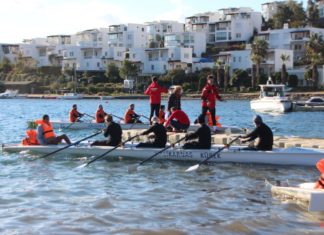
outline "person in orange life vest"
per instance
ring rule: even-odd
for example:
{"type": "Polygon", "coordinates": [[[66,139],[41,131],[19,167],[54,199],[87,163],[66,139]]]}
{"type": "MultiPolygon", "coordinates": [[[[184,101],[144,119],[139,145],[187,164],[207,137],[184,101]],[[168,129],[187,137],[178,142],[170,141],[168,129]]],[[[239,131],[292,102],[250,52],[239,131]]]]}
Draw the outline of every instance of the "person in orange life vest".
{"type": "Polygon", "coordinates": [[[215,131],[217,130],[216,122],[217,123],[215,116],[216,114],[216,100],[223,101],[221,97],[218,92],[218,88],[214,85],[214,78],[212,75],[208,75],[207,80],[207,82],[202,91],[201,97],[202,101],[202,114],[205,115],[206,115],[208,109],[210,113],[211,113],[213,126],[215,131]]]}
{"type": "Polygon", "coordinates": [[[314,188],[317,189],[324,189],[324,159],[323,159],[319,161],[318,161],[316,165],[317,169],[319,170],[321,174],[317,182],[316,183],[314,188]]]}
{"type": "Polygon", "coordinates": [[[164,124],[165,120],[166,122],[165,117],[165,105],[161,105],[160,108],[159,114],[158,119],[159,117],[159,122],[160,124],[164,124]]]}
{"type": "Polygon", "coordinates": [[[152,78],[152,82],[147,88],[144,93],[145,95],[149,95],[150,97],[150,113],[149,120],[152,120],[153,115],[155,112],[155,116],[158,117],[159,115],[160,106],[161,100],[161,93],[166,93],[169,91],[165,88],[161,87],[158,83],[158,78],[154,76],[152,78]]]}
{"type": "Polygon", "coordinates": [[[67,144],[71,144],[71,142],[69,138],[65,134],[58,136],[55,135],[53,128],[49,120],[50,120],[48,115],[46,113],[41,120],[37,120],[36,123],[38,124],[37,131],[37,140],[38,140],[40,144],[52,144],[56,145],[59,144],[63,139],[67,144]]]}
{"type": "Polygon", "coordinates": [[[103,106],[101,104],[97,107],[99,108],[97,109],[95,117],[96,117],[96,123],[104,123],[105,121],[105,116],[108,114],[103,110],[103,106]]]}
{"type": "Polygon", "coordinates": [[[76,104],[73,104],[72,108],[69,113],[69,118],[70,122],[79,122],[79,119],[83,116],[85,115],[81,113],[79,111],[78,113],[77,106],[76,104]]]}
{"type": "Polygon", "coordinates": [[[134,104],[130,104],[129,107],[124,116],[124,120],[125,124],[130,123],[142,123],[142,122],[140,119],[139,121],[140,115],[136,114],[134,110],[135,106],[134,104]]]}
{"type": "Polygon", "coordinates": [[[186,113],[181,110],[177,110],[176,108],[172,107],[171,109],[172,113],[165,123],[164,125],[167,129],[170,126],[173,130],[174,131],[185,131],[189,128],[190,124],[190,121],[186,113]]]}

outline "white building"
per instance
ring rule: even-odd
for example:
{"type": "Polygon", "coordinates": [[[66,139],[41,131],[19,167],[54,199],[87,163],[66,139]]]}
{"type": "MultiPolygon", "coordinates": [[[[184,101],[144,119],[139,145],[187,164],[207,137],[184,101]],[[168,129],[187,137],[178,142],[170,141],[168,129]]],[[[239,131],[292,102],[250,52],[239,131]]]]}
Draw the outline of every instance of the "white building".
{"type": "Polygon", "coordinates": [[[185,30],[191,32],[205,32],[207,35],[208,31],[208,23],[217,21],[220,17],[220,13],[218,12],[208,12],[204,13],[201,13],[188,17],[185,18],[185,30]]]}
{"type": "Polygon", "coordinates": [[[180,33],[174,33],[166,34],[165,37],[165,47],[169,48],[176,47],[192,48],[193,54],[194,52],[194,57],[201,57],[201,54],[206,52],[206,34],[202,32],[184,32],[180,33]]]}
{"type": "Polygon", "coordinates": [[[146,26],[143,24],[121,24],[119,25],[110,25],[108,31],[108,46],[111,47],[116,47],[135,48],[140,47],[145,48],[147,44],[147,37],[146,26]]]}
{"type": "Polygon", "coordinates": [[[253,11],[251,8],[228,8],[219,10],[220,16],[216,21],[208,23],[208,35],[207,42],[210,44],[224,43],[237,42],[248,42],[254,34],[261,31],[262,19],[261,13],[253,11]]]}
{"type": "Polygon", "coordinates": [[[20,47],[19,44],[0,44],[0,62],[2,62],[4,58],[10,59],[9,60],[12,64],[16,63],[16,60],[18,56],[20,51],[20,47]]]}
{"type": "Polygon", "coordinates": [[[264,16],[265,21],[269,21],[269,19],[273,18],[273,16],[277,13],[278,9],[279,6],[284,4],[287,2],[285,1],[274,1],[272,2],[268,2],[261,4],[262,14],[263,18],[264,16]]]}
{"type": "Polygon", "coordinates": [[[269,45],[269,48],[277,49],[281,49],[292,50],[294,51],[294,58],[293,58],[295,62],[299,62],[306,54],[305,47],[306,43],[310,40],[311,35],[316,33],[320,35],[324,36],[324,29],[320,28],[307,27],[305,28],[288,28],[286,24],[283,29],[270,30],[261,32],[257,37],[267,41],[269,45]]]}

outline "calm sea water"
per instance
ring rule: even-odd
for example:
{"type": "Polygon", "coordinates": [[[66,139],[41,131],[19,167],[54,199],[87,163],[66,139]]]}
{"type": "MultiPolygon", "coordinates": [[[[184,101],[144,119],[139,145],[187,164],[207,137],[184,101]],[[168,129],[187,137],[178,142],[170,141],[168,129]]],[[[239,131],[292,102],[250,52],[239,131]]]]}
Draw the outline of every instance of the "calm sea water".
{"type": "MultiPolygon", "coordinates": [[[[162,162],[152,161],[144,165],[136,172],[131,174],[127,172],[127,167],[137,161],[117,160],[98,161],[86,168],[75,169],[84,162],[85,158],[72,159],[63,155],[32,161],[25,155],[0,152],[0,216],[1,220],[0,234],[275,234],[324,234],[324,214],[309,213],[303,208],[294,204],[282,203],[272,198],[269,189],[265,186],[264,179],[288,181],[292,184],[315,180],[318,174],[315,168],[303,167],[284,167],[260,165],[220,164],[201,167],[198,172],[188,173],[183,171],[193,163],[181,163],[169,161],[162,162]]],[[[26,120],[40,118],[45,112],[53,119],[66,119],[70,106],[77,101],[15,99],[17,100],[0,100],[0,143],[18,142],[25,136],[26,120]]],[[[274,135],[315,137],[324,138],[324,113],[310,113],[296,112],[277,115],[262,114],[263,119],[274,131],[274,135]]],[[[254,114],[250,109],[248,101],[229,101],[217,104],[221,124],[253,128],[251,120],[254,114]]],[[[103,103],[107,112],[122,116],[129,103],[135,103],[137,112],[148,115],[148,100],[112,100],[103,103]]],[[[184,100],[182,104],[192,120],[200,113],[200,102],[196,100],[184,100]]],[[[100,100],[81,100],[77,102],[80,111],[93,115],[100,100]]],[[[90,135],[90,130],[65,132],[74,140],[90,135]]]]}

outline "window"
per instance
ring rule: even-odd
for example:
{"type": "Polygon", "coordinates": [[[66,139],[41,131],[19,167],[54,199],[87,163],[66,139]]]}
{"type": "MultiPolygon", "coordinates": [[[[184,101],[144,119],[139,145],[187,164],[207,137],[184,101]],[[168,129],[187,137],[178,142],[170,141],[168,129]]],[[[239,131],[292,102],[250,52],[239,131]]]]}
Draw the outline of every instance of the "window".
{"type": "Polygon", "coordinates": [[[164,67],[164,70],[168,70],[167,69],[166,65],[162,66],[164,67]]]}
{"type": "Polygon", "coordinates": [[[74,56],[74,54],[75,53],[71,52],[69,53],[70,57],[74,56]]]}
{"type": "Polygon", "coordinates": [[[185,59],[189,59],[189,53],[184,53],[184,57],[185,59]]]}
{"type": "Polygon", "coordinates": [[[239,64],[241,61],[241,57],[239,55],[238,60],[239,64]]]}
{"type": "Polygon", "coordinates": [[[89,63],[87,61],[86,65],[87,69],[89,67],[89,63]]]}
{"type": "Polygon", "coordinates": [[[241,38],[241,33],[236,33],[236,38],[239,39],[241,38]]]}
{"type": "Polygon", "coordinates": [[[228,39],[226,38],[227,34],[226,32],[225,32],[217,32],[216,35],[216,41],[224,40],[228,39]]]}
{"type": "Polygon", "coordinates": [[[97,66],[99,69],[100,66],[100,62],[97,62],[97,66]]]}
{"type": "Polygon", "coordinates": [[[151,70],[154,71],[154,65],[151,65],[151,70]]]}
{"type": "Polygon", "coordinates": [[[120,51],[118,51],[117,54],[118,57],[121,57],[122,56],[122,52],[120,51]]]}
{"type": "Polygon", "coordinates": [[[233,57],[233,61],[235,64],[236,61],[236,57],[233,57]]]}

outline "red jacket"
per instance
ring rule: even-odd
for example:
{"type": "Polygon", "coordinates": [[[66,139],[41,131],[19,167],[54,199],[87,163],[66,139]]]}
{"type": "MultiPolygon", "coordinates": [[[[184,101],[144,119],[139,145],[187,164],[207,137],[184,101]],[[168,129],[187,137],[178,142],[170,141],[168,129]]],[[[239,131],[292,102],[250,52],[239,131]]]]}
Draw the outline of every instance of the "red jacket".
{"type": "Polygon", "coordinates": [[[218,92],[218,88],[214,85],[211,85],[207,83],[204,88],[203,88],[201,97],[202,101],[202,107],[215,108],[216,104],[216,99],[221,100],[221,98],[218,92]]]}
{"type": "Polygon", "coordinates": [[[181,110],[177,110],[173,112],[168,119],[165,124],[165,126],[168,126],[171,120],[175,119],[182,124],[190,124],[190,121],[188,117],[185,112],[184,112],[181,110]]]}
{"type": "Polygon", "coordinates": [[[161,102],[161,93],[167,93],[168,91],[167,89],[162,87],[156,82],[152,82],[145,91],[144,94],[150,96],[150,103],[153,104],[160,104],[161,102]]]}

